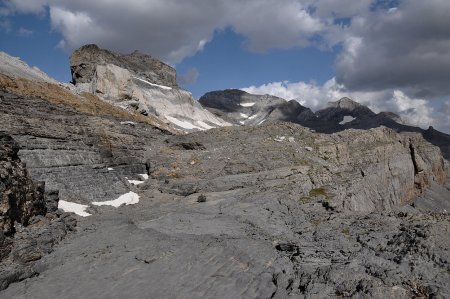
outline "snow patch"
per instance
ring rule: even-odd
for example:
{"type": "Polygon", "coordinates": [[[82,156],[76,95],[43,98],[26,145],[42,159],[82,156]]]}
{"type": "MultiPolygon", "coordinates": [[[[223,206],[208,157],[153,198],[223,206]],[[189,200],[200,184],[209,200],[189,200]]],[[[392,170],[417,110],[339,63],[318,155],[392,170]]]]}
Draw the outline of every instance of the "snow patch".
{"type": "Polygon", "coordinates": [[[165,86],[152,83],[143,79],[137,77],[133,77],[133,78],[150,85],[153,86],[166,90],[172,90],[172,87],[165,86]]]}
{"type": "Polygon", "coordinates": [[[240,116],[243,118],[248,118],[250,117],[246,114],[242,113],[240,113],[240,116]]]}
{"type": "Polygon", "coordinates": [[[169,116],[165,116],[167,120],[168,120],[172,123],[180,127],[187,129],[195,129],[204,130],[206,129],[196,126],[189,122],[180,120],[176,118],[169,116]]]}
{"type": "Polygon", "coordinates": [[[242,125],[245,125],[245,122],[243,121],[238,122],[242,125]]]}
{"type": "Polygon", "coordinates": [[[91,214],[86,212],[85,210],[89,207],[88,205],[84,205],[66,201],[62,200],[59,200],[58,204],[58,208],[66,212],[74,213],[80,216],[85,217],[90,216],[91,214]]]}
{"type": "Polygon", "coordinates": [[[129,121],[123,121],[119,123],[122,125],[129,125],[134,126],[137,124],[135,122],[129,121]]]}
{"type": "Polygon", "coordinates": [[[255,105],[255,103],[253,102],[249,103],[240,103],[240,106],[245,107],[251,107],[255,105]]]}
{"type": "Polygon", "coordinates": [[[255,115],[249,116],[251,117],[247,118],[251,120],[257,117],[256,113],[255,115]]]}
{"type": "Polygon", "coordinates": [[[112,206],[117,208],[124,204],[126,205],[137,204],[139,201],[139,195],[133,192],[129,192],[127,193],[122,195],[118,198],[114,200],[101,202],[92,202],[93,205],[99,206],[103,206],[107,205],[112,206]]]}
{"type": "Polygon", "coordinates": [[[202,121],[197,121],[197,124],[204,128],[208,130],[209,129],[215,128],[211,126],[202,121]]]}
{"type": "Polygon", "coordinates": [[[277,137],[273,139],[278,142],[282,142],[287,138],[284,136],[275,136],[277,137]]]}
{"type": "Polygon", "coordinates": [[[149,176],[148,174],[139,174],[139,176],[140,176],[145,180],[146,180],[150,177],[149,176]]]}
{"type": "Polygon", "coordinates": [[[344,116],[343,120],[338,124],[342,125],[348,123],[356,119],[357,118],[355,118],[351,116],[347,115],[348,116],[344,116]]]}
{"type": "Polygon", "coordinates": [[[133,185],[139,185],[143,183],[144,183],[144,181],[134,180],[128,180],[129,183],[133,185]]]}
{"type": "Polygon", "coordinates": [[[108,171],[113,171],[115,169],[111,168],[107,168],[108,171]]]}
{"type": "Polygon", "coordinates": [[[257,124],[260,125],[266,121],[266,119],[265,119],[261,121],[257,124]]]}

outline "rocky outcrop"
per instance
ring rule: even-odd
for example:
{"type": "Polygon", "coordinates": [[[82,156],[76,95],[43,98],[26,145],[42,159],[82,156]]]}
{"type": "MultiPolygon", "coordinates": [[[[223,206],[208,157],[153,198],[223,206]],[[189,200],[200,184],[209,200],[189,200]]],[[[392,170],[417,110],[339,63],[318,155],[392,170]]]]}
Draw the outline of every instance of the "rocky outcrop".
{"type": "Polygon", "coordinates": [[[68,215],[57,214],[57,204],[58,200],[57,193],[53,192],[45,193],[44,183],[34,183],[29,176],[25,166],[18,157],[19,146],[10,136],[0,133],[0,289],[4,289],[12,282],[24,279],[33,275],[36,272],[32,269],[35,261],[40,259],[43,255],[52,251],[52,247],[68,233],[75,225],[75,220],[68,215]]]}
{"type": "Polygon", "coordinates": [[[190,93],[179,88],[176,83],[176,73],[174,69],[147,55],[137,52],[128,55],[118,54],[107,50],[101,49],[94,45],[88,45],[77,49],[72,55],[70,60],[73,80],[76,90],[92,93],[106,101],[122,108],[148,116],[153,116],[165,121],[183,132],[202,130],[228,125],[228,123],[206,110],[194,99],[190,93]]]}
{"type": "Polygon", "coordinates": [[[328,205],[336,210],[368,212],[379,211],[389,211],[408,202],[429,188],[433,183],[442,185],[446,178],[444,161],[438,148],[428,143],[418,134],[399,134],[390,129],[382,127],[366,131],[360,130],[349,130],[331,135],[315,133],[303,127],[286,123],[274,123],[243,129],[234,128],[226,131],[210,132],[195,136],[175,137],[169,141],[172,150],[177,150],[176,160],[168,157],[152,159],[151,176],[162,179],[160,189],[165,192],[179,194],[180,190],[194,190],[186,194],[230,190],[252,186],[263,190],[267,184],[279,184],[291,192],[294,199],[308,201],[320,197],[326,199],[328,205]],[[203,146],[185,150],[177,145],[184,144],[199,144],[203,146]],[[259,154],[255,156],[251,149],[257,149],[259,154]],[[176,171],[170,167],[177,164],[176,171]],[[210,157],[213,150],[216,158],[210,157]],[[190,177],[198,178],[192,181],[190,177]]]}
{"type": "MultiPolygon", "coordinates": [[[[46,209],[44,197],[44,184],[35,184],[28,175],[25,167],[20,160],[17,155],[19,149],[18,146],[11,137],[0,133],[0,227],[1,239],[5,240],[5,236],[12,236],[15,232],[15,223],[27,226],[31,217],[39,215],[45,215],[46,209]]],[[[0,253],[0,258],[5,257],[9,252],[7,246],[0,246],[3,250],[0,253]]]]}
{"type": "Polygon", "coordinates": [[[20,149],[19,153],[20,157],[27,165],[28,170],[33,179],[37,181],[45,181],[47,187],[52,190],[59,190],[59,195],[61,199],[82,204],[98,201],[112,200],[130,191],[130,184],[125,177],[132,179],[133,175],[146,173],[145,161],[146,147],[160,139],[163,134],[161,130],[138,122],[128,121],[112,117],[102,117],[81,113],[73,108],[52,104],[41,98],[32,96],[25,97],[16,95],[5,91],[0,91],[0,118],[2,122],[2,129],[15,138],[20,149]]]}
{"type": "Polygon", "coordinates": [[[113,65],[127,70],[134,75],[153,83],[173,87],[177,87],[176,77],[176,73],[175,69],[157,59],[143,53],[136,51],[130,54],[121,54],[99,48],[97,45],[90,44],[82,47],[74,51],[70,58],[71,71],[72,75],[72,80],[74,84],[85,83],[89,83],[95,80],[98,65],[99,66],[113,65]]]}
{"type": "Polygon", "coordinates": [[[13,57],[4,52],[0,52],[0,74],[6,75],[17,79],[20,78],[40,82],[44,82],[54,84],[59,84],[58,82],[40,70],[36,67],[31,67],[17,57],[13,57]]]}

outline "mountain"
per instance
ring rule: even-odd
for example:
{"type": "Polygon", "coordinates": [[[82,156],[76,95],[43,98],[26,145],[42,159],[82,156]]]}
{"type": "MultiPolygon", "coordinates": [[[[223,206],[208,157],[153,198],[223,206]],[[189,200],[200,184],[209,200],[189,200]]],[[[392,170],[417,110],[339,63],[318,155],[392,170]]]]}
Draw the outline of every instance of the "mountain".
{"type": "MultiPolygon", "coordinates": [[[[190,103],[177,86],[169,66],[153,67],[158,62],[140,53],[121,55],[88,46],[78,62],[72,55],[74,84],[51,83],[32,76],[24,78],[17,71],[0,73],[0,209],[3,231],[0,237],[0,298],[210,298],[375,298],[450,297],[450,238],[446,232],[450,229],[450,166],[442,154],[447,145],[446,135],[433,129],[413,131],[395,121],[395,115],[375,113],[347,98],[332,104],[321,112],[314,113],[296,102],[269,96],[256,96],[233,90],[210,94],[201,101],[210,111],[190,103]],[[163,120],[169,116],[198,125],[197,115],[206,116],[236,125],[186,132],[163,120]],[[155,108],[146,115],[126,104],[129,100],[155,108]],[[167,110],[151,102],[167,103],[167,110]],[[199,110],[190,116],[184,109],[199,110]],[[171,115],[172,104],[180,108],[171,115]],[[378,125],[382,120],[394,128],[378,125]],[[141,87],[139,79],[149,81],[141,87]]],[[[25,72],[33,74],[32,68],[25,67],[25,72]]]]}
{"type": "Polygon", "coordinates": [[[435,130],[431,127],[427,130],[404,124],[399,116],[391,112],[381,112],[377,114],[365,106],[345,97],[337,101],[328,103],[326,108],[313,112],[308,108],[302,106],[295,100],[287,101],[281,98],[268,95],[255,95],[239,90],[210,91],[200,98],[200,103],[207,109],[225,119],[231,120],[235,124],[256,125],[275,120],[293,122],[322,133],[333,133],[352,128],[357,129],[368,129],[383,126],[393,129],[398,132],[418,132],[429,142],[440,147],[442,153],[446,159],[450,159],[450,135],[435,130]]]}
{"type": "Polygon", "coordinates": [[[77,92],[87,92],[95,95],[107,102],[130,111],[139,113],[145,116],[152,115],[173,126],[183,132],[201,130],[230,125],[230,124],[206,110],[194,99],[190,93],[179,88],[176,81],[176,70],[158,60],[137,51],[127,55],[116,53],[102,49],[95,45],[86,45],[74,51],[70,58],[72,81],[77,92]]]}
{"type": "Polygon", "coordinates": [[[261,124],[268,120],[279,120],[300,123],[308,120],[315,116],[310,109],[302,106],[297,101],[288,101],[274,96],[266,95],[261,96],[253,95],[243,91],[234,89],[210,92],[201,97],[199,101],[202,105],[213,113],[237,125],[256,125],[261,124]]]}

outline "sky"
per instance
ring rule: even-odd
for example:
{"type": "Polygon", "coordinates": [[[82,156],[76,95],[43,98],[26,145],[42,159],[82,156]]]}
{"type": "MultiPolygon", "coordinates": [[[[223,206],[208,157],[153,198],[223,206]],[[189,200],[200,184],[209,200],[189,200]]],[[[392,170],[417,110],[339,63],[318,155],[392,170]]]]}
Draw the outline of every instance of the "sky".
{"type": "Polygon", "coordinates": [[[104,48],[124,53],[141,50],[177,68],[179,83],[198,98],[208,91],[231,88],[239,88],[252,93],[277,95],[288,100],[295,99],[314,110],[325,107],[327,103],[346,96],[368,106],[376,112],[389,111],[397,113],[408,123],[426,128],[430,125],[450,134],[450,0],[178,0],[0,0],[0,51],[19,57],[32,66],[36,66],[59,81],[66,82],[70,80],[69,55],[75,49],[85,44],[94,43],[104,48]]]}

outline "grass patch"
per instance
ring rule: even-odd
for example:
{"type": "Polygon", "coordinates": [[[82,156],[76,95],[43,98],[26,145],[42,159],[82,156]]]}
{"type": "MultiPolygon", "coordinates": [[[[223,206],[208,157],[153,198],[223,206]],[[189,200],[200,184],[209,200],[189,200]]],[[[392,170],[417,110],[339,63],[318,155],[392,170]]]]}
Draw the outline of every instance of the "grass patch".
{"type": "Polygon", "coordinates": [[[323,196],[327,198],[328,198],[328,195],[326,189],[323,187],[318,187],[320,188],[315,188],[310,190],[309,195],[310,197],[314,197],[323,196]]]}
{"type": "Polygon", "coordinates": [[[344,230],[343,228],[341,232],[344,236],[349,237],[350,235],[350,233],[348,228],[344,228],[344,230]]]}
{"type": "Polygon", "coordinates": [[[316,218],[317,219],[314,219],[310,222],[316,226],[318,226],[322,221],[321,220],[316,218]]]}
{"type": "Polygon", "coordinates": [[[300,203],[305,204],[309,203],[318,197],[325,197],[323,198],[328,199],[330,198],[329,195],[324,187],[318,187],[320,188],[315,188],[310,190],[308,196],[304,196],[299,199],[300,203]]]}
{"type": "Polygon", "coordinates": [[[303,204],[306,204],[311,202],[312,198],[308,196],[304,196],[300,198],[300,202],[303,204]]]}
{"type": "Polygon", "coordinates": [[[4,88],[9,91],[20,96],[31,96],[38,97],[52,104],[70,107],[84,114],[96,116],[111,116],[119,119],[144,123],[160,128],[160,129],[174,133],[167,124],[152,115],[146,116],[140,114],[127,111],[106,102],[94,95],[89,93],[85,93],[81,96],[74,94],[65,88],[55,84],[43,82],[38,82],[27,80],[23,78],[12,78],[8,76],[0,74],[0,87],[4,88]]]}

